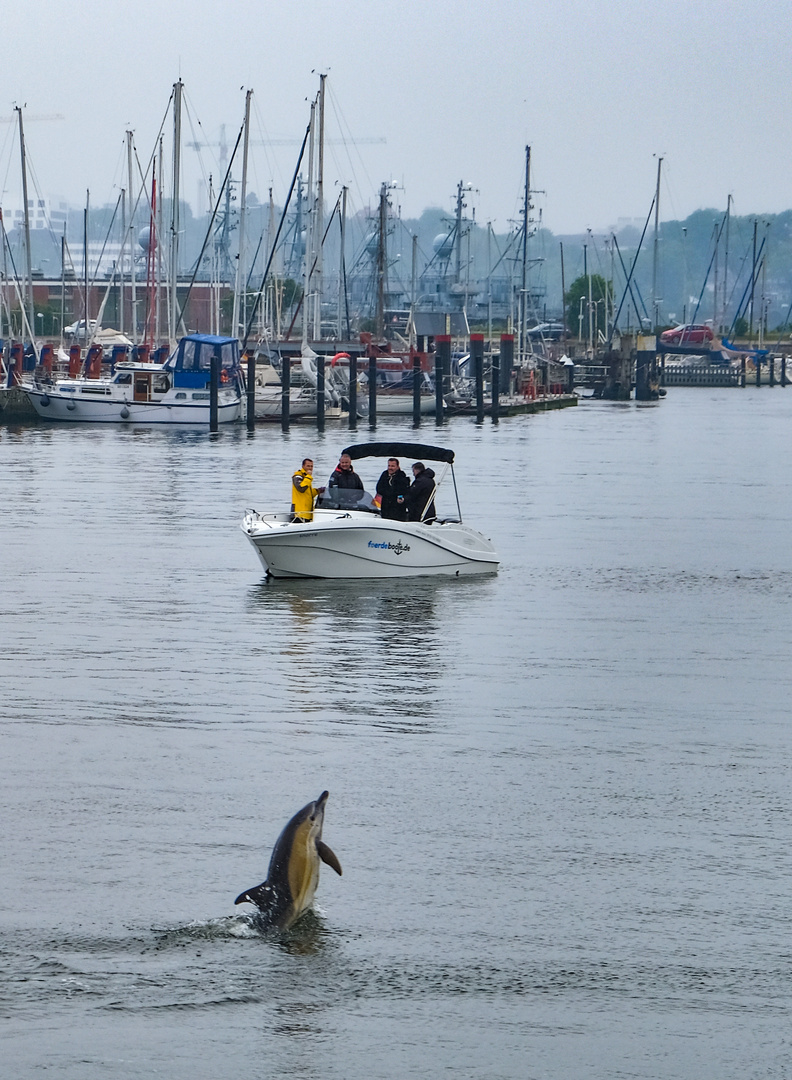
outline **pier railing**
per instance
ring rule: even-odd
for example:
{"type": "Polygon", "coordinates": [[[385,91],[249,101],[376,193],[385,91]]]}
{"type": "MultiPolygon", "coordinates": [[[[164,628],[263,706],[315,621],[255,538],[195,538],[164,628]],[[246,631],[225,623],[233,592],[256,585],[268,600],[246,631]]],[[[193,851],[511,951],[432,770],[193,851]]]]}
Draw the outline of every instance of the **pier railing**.
{"type": "Polygon", "coordinates": [[[665,364],[661,369],[661,386],[736,387],[740,385],[740,367],[729,365],[673,365],[665,364]]]}

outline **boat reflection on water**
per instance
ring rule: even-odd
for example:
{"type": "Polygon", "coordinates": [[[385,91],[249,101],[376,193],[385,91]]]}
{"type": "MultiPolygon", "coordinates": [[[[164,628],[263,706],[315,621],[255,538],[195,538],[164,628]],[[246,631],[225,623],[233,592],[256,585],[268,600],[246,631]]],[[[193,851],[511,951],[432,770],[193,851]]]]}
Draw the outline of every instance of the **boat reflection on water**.
{"type": "MultiPolygon", "coordinates": [[[[488,588],[488,579],[416,578],[404,580],[359,581],[268,579],[249,591],[248,613],[252,618],[263,616],[257,648],[266,659],[266,680],[274,697],[284,685],[289,688],[291,701],[298,712],[332,712],[335,721],[353,723],[361,720],[394,730],[394,717],[426,720],[438,714],[438,692],[453,661],[447,650],[447,621],[455,604],[469,601],[471,589],[488,588]]],[[[408,729],[415,732],[416,724],[411,722],[408,729]]]]}

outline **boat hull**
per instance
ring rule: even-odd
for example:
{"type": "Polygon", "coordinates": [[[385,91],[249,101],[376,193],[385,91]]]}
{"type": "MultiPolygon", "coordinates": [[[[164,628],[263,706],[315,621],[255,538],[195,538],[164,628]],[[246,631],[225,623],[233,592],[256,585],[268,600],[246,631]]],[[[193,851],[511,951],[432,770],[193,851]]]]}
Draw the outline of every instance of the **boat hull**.
{"type": "MultiPolygon", "coordinates": [[[[71,386],[57,384],[51,388],[25,387],[25,391],[37,414],[44,419],[70,422],[172,424],[208,424],[210,420],[209,401],[184,401],[176,399],[174,394],[166,395],[160,400],[130,401],[113,390],[96,382],[75,380],[71,386]]],[[[240,420],[242,406],[240,395],[222,389],[218,396],[218,424],[240,420]]]]}
{"type": "Polygon", "coordinates": [[[277,578],[335,578],[356,579],[478,575],[498,572],[498,558],[492,545],[482,534],[461,523],[454,522],[430,524],[384,520],[374,515],[356,512],[341,514],[330,511],[317,511],[313,523],[289,523],[284,515],[260,515],[249,511],[241,526],[268,573],[277,578]]]}
{"type": "MultiPolygon", "coordinates": [[[[413,415],[413,399],[412,392],[401,394],[378,392],[376,399],[377,414],[381,416],[394,415],[413,415]]],[[[420,415],[428,415],[436,412],[436,401],[434,396],[422,395],[420,399],[420,415]]]]}
{"type": "MultiPolygon", "coordinates": [[[[267,394],[257,390],[255,397],[254,415],[258,419],[279,420],[282,416],[282,396],[279,391],[275,394],[267,394]]],[[[291,419],[303,417],[316,417],[316,397],[314,393],[310,395],[299,395],[290,397],[289,408],[289,415],[291,419]]],[[[326,419],[337,419],[342,417],[341,407],[327,403],[324,414],[326,419]]]]}

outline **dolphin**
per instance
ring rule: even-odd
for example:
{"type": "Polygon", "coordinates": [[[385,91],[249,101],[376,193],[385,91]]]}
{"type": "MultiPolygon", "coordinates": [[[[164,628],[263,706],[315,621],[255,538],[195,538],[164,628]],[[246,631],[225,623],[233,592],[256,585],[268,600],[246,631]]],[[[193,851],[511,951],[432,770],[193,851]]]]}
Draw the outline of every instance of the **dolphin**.
{"type": "Polygon", "coordinates": [[[266,880],[261,884],[242,893],[233,901],[236,905],[246,902],[254,904],[261,912],[267,927],[287,930],[312,903],[319,880],[320,860],[335,870],[338,875],[343,874],[340,862],[334,853],[321,839],[325,808],[329,793],[325,790],[317,800],[309,803],[295,814],[283,829],[275,844],[270,861],[266,880]]]}

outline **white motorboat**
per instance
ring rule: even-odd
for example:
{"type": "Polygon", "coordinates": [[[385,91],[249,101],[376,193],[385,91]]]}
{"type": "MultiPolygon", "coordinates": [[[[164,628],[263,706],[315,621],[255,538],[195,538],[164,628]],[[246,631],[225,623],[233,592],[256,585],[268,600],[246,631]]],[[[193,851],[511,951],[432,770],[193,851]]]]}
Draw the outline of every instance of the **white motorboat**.
{"type": "MultiPolygon", "coordinates": [[[[385,578],[435,575],[454,576],[497,573],[499,560],[491,541],[462,521],[457,500],[457,517],[443,519],[404,521],[382,518],[369,492],[333,488],[320,498],[310,522],[294,521],[290,512],[266,513],[248,509],[240,526],[269,574],[277,578],[385,578]]],[[[422,444],[402,443],[369,443],[349,447],[342,451],[354,459],[368,457],[418,459],[445,463],[445,467],[426,506],[432,507],[438,490],[449,468],[453,471],[454,451],[422,444]]]]}
{"type": "Polygon", "coordinates": [[[58,378],[52,381],[37,379],[23,387],[39,416],[50,420],[113,423],[209,424],[210,419],[210,377],[212,356],[220,358],[220,379],[217,398],[218,423],[238,420],[242,413],[242,386],[238,341],[234,338],[192,334],[181,339],[175,352],[162,364],[133,361],[119,361],[113,374],[96,378],[58,378]]]}

